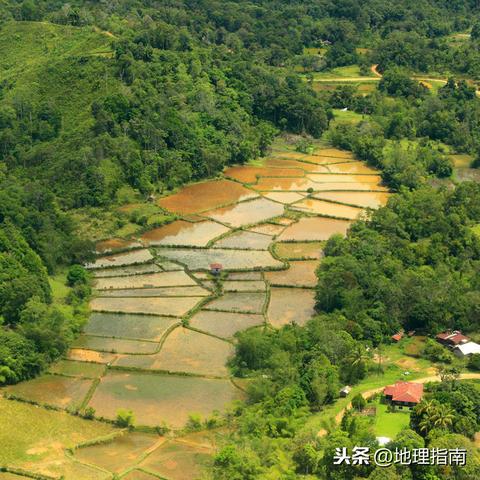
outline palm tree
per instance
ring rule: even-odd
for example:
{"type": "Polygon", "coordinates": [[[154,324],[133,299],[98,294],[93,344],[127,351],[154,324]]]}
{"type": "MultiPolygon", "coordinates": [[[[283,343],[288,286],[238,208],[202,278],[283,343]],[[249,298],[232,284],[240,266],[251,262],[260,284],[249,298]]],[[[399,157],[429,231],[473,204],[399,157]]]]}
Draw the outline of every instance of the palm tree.
{"type": "Polygon", "coordinates": [[[421,402],[426,405],[419,404],[417,413],[421,415],[422,419],[419,424],[420,431],[427,433],[435,428],[448,430],[452,426],[454,418],[454,412],[450,406],[444,404],[440,404],[437,402],[421,402]]]}

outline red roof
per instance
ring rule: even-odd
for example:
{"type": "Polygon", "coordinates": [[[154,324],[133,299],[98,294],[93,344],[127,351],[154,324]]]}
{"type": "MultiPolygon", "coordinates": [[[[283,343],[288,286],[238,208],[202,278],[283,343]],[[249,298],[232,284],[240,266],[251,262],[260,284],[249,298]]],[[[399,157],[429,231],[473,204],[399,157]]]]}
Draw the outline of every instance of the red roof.
{"type": "Polygon", "coordinates": [[[392,335],[391,337],[393,340],[398,342],[399,341],[403,338],[403,333],[399,332],[399,333],[392,335]]]}
{"type": "Polygon", "coordinates": [[[210,268],[213,269],[221,269],[223,268],[222,264],[218,263],[212,263],[211,265],[210,263],[210,268]]]}
{"type": "Polygon", "coordinates": [[[418,403],[422,400],[424,384],[409,382],[403,382],[399,381],[394,385],[387,386],[384,390],[384,394],[388,396],[392,396],[393,401],[413,403],[418,403]]]}
{"type": "Polygon", "coordinates": [[[460,332],[458,331],[450,332],[446,331],[436,335],[436,338],[439,340],[444,341],[453,345],[458,345],[465,342],[469,341],[469,337],[465,336],[460,332]]]}

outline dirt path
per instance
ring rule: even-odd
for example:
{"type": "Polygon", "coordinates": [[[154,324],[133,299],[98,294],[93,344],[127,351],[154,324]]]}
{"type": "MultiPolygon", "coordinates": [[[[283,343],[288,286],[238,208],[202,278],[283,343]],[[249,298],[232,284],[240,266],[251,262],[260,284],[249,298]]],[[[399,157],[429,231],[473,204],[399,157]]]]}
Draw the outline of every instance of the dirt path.
{"type": "MultiPolygon", "coordinates": [[[[383,385],[383,386],[361,392],[363,398],[367,399],[376,394],[382,392],[384,388],[390,384],[383,385]]],[[[439,375],[434,375],[413,380],[416,383],[439,382],[441,379],[439,375]]],[[[480,379],[480,373],[466,373],[460,375],[460,380],[480,379]]],[[[340,423],[346,411],[352,407],[350,402],[346,407],[339,412],[335,417],[335,423],[338,424],[340,423]]],[[[321,429],[317,434],[317,436],[322,437],[328,434],[328,431],[325,429],[321,429]]]]}
{"type": "Polygon", "coordinates": [[[378,64],[373,64],[370,69],[371,71],[376,77],[381,78],[382,76],[382,75],[378,70],[378,64]]]}

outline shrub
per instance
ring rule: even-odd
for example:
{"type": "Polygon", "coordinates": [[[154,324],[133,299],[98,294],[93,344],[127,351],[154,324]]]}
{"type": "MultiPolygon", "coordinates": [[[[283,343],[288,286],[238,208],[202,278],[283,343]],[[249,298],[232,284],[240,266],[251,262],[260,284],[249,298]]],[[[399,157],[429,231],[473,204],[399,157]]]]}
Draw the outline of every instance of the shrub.
{"type": "Polygon", "coordinates": [[[353,408],[358,411],[362,411],[366,406],[366,401],[360,393],[353,397],[351,404],[352,403],[353,408]]]}
{"type": "Polygon", "coordinates": [[[130,410],[122,409],[117,410],[117,414],[115,422],[116,425],[122,428],[133,428],[135,421],[134,415],[132,411],[130,410]]]}
{"type": "Polygon", "coordinates": [[[86,269],[80,265],[72,265],[69,269],[67,276],[67,282],[68,286],[73,287],[79,285],[87,285],[89,280],[89,275],[86,269]]]}
{"type": "Polygon", "coordinates": [[[83,417],[90,420],[94,418],[95,416],[96,410],[92,407],[87,407],[84,412],[83,417]]]}

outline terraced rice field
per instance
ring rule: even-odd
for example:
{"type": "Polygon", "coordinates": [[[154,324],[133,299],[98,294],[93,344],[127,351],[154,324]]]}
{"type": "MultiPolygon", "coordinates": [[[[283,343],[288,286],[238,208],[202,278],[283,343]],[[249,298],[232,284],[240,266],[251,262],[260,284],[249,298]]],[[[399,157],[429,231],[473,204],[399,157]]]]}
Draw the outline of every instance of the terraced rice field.
{"type": "Polygon", "coordinates": [[[278,237],[278,241],[296,241],[300,242],[309,241],[324,241],[334,234],[338,234],[345,235],[351,223],[350,221],[345,220],[321,217],[303,217],[296,223],[286,228],[278,237]]]}
{"type": "Polygon", "coordinates": [[[239,227],[258,223],[283,214],[284,210],[283,206],[277,203],[268,200],[264,198],[260,198],[246,202],[242,202],[235,205],[214,210],[204,213],[204,215],[221,223],[229,225],[233,227],[239,227]]]}
{"type": "Polygon", "coordinates": [[[119,267],[137,264],[147,263],[153,260],[153,256],[149,250],[145,249],[141,249],[139,250],[135,250],[128,252],[115,255],[100,257],[92,264],[86,266],[93,269],[119,267]]]}
{"type": "Polygon", "coordinates": [[[127,289],[105,290],[98,292],[98,296],[105,297],[133,297],[137,298],[148,297],[177,297],[206,296],[210,295],[210,291],[198,286],[181,286],[179,287],[170,287],[127,289]]]}
{"type": "Polygon", "coordinates": [[[158,442],[158,438],[149,434],[135,432],[128,435],[124,433],[111,441],[104,444],[89,446],[78,448],[75,452],[75,458],[79,461],[100,467],[109,471],[119,473],[135,462],[140,460],[141,455],[147,450],[152,447],[158,442]]]}
{"type": "MultiPolygon", "coordinates": [[[[365,208],[376,208],[384,204],[389,196],[375,171],[353,158],[351,154],[334,149],[323,149],[309,155],[291,151],[276,152],[260,164],[229,168],[224,174],[234,180],[217,180],[191,185],[158,201],[159,205],[177,215],[176,221],[128,240],[111,239],[97,245],[98,259],[89,266],[96,280],[90,319],[64,359],[51,366],[48,374],[5,390],[26,400],[70,410],[93,408],[97,418],[115,420],[119,409],[132,409],[136,425],[154,427],[165,424],[174,429],[174,435],[168,438],[137,432],[117,436],[99,444],[74,449],[75,462],[64,455],[65,441],[41,469],[34,466],[40,457],[34,445],[28,444],[32,455],[24,454],[29,469],[69,480],[106,480],[116,474],[127,480],[190,480],[201,476],[203,468],[209,464],[215,446],[210,437],[200,433],[177,437],[192,413],[207,418],[215,411],[222,412],[234,401],[244,398],[244,393],[231,381],[227,361],[234,354],[235,333],[253,328],[280,327],[292,322],[304,325],[314,315],[315,271],[321,261],[324,242],[333,234],[345,234],[352,222],[365,208]],[[209,273],[211,263],[222,263],[223,273],[218,278],[209,273]]],[[[111,432],[111,426],[85,422],[100,431],[111,432]]],[[[88,437],[74,434],[71,447],[88,437]]],[[[40,408],[12,401],[33,413],[40,408]]]]}
{"type": "Polygon", "coordinates": [[[173,286],[181,286],[196,285],[196,282],[183,271],[174,271],[172,272],[164,272],[149,274],[131,276],[113,277],[98,279],[95,284],[95,288],[98,290],[115,289],[126,289],[147,288],[173,286]]]}
{"type": "Polygon", "coordinates": [[[262,250],[267,250],[271,242],[271,238],[267,235],[246,231],[237,231],[228,236],[216,241],[213,248],[243,249],[262,250]]]}
{"type": "Polygon", "coordinates": [[[274,250],[277,256],[283,259],[288,260],[317,259],[317,260],[321,258],[323,254],[323,242],[297,242],[295,243],[275,243],[274,250]]]}
{"type": "Polygon", "coordinates": [[[87,335],[82,335],[73,343],[73,348],[79,348],[83,349],[107,352],[120,353],[147,354],[153,354],[158,349],[158,345],[156,342],[131,340],[87,335]]]}
{"type": "Polygon", "coordinates": [[[103,377],[88,405],[96,409],[97,415],[107,418],[114,419],[119,408],[131,409],[135,414],[137,424],[154,426],[160,425],[164,422],[176,429],[183,427],[192,413],[196,413],[205,417],[210,415],[215,410],[221,411],[231,402],[237,399],[241,399],[244,395],[227,379],[213,379],[181,375],[164,375],[136,372],[123,372],[112,370],[103,377]]]}
{"type": "Polygon", "coordinates": [[[178,220],[170,224],[145,233],[141,238],[143,242],[151,246],[160,245],[189,246],[196,246],[200,247],[205,246],[213,239],[226,233],[230,229],[218,223],[211,221],[206,221],[193,223],[182,220],[178,220]]]}
{"type": "Polygon", "coordinates": [[[222,377],[228,376],[227,361],[233,354],[233,348],[231,344],[217,338],[191,330],[179,327],[169,334],[164,342],[160,352],[154,355],[121,355],[115,363],[116,366],[129,367],[145,370],[162,371],[184,373],[207,376],[222,377]]]}
{"type": "Polygon", "coordinates": [[[262,314],[250,314],[226,312],[208,311],[200,311],[190,319],[190,327],[224,338],[229,338],[233,337],[235,333],[252,327],[264,325],[265,320],[262,314]]]}
{"type": "Polygon", "coordinates": [[[175,261],[183,263],[187,268],[193,271],[198,270],[209,270],[211,263],[221,263],[226,270],[244,270],[282,268],[283,263],[273,258],[268,251],[248,250],[216,249],[189,249],[165,248],[157,250],[159,255],[175,261]]]}
{"type": "Polygon", "coordinates": [[[90,302],[91,311],[96,312],[131,313],[144,314],[163,315],[168,316],[181,317],[187,313],[197,305],[205,297],[165,297],[119,298],[100,297],[95,299],[90,302]]]}
{"type": "Polygon", "coordinates": [[[150,315],[119,314],[105,313],[93,313],[89,321],[84,330],[86,334],[101,336],[108,336],[121,338],[159,341],[167,331],[179,321],[175,318],[150,315]]]}
{"type": "Polygon", "coordinates": [[[299,211],[330,217],[350,220],[354,220],[360,217],[363,212],[363,210],[359,208],[346,205],[338,204],[326,201],[309,198],[301,201],[293,205],[292,208],[299,211]]]}
{"type": "Polygon", "coordinates": [[[318,260],[310,260],[306,261],[290,261],[290,267],[287,271],[266,272],[265,275],[266,280],[273,286],[288,286],[309,287],[313,288],[316,284],[317,281],[315,273],[318,264],[318,260]]]}
{"type": "Polygon", "coordinates": [[[236,293],[228,292],[207,304],[204,308],[210,310],[233,312],[254,313],[262,313],[266,299],[265,293],[246,293],[242,292],[236,293]]]}
{"type": "Polygon", "coordinates": [[[88,379],[59,376],[46,374],[40,377],[12,386],[6,387],[5,391],[10,394],[20,398],[41,404],[45,404],[61,408],[69,408],[76,409],[81,406],[92,384],[92,380],[88,379]]]}

